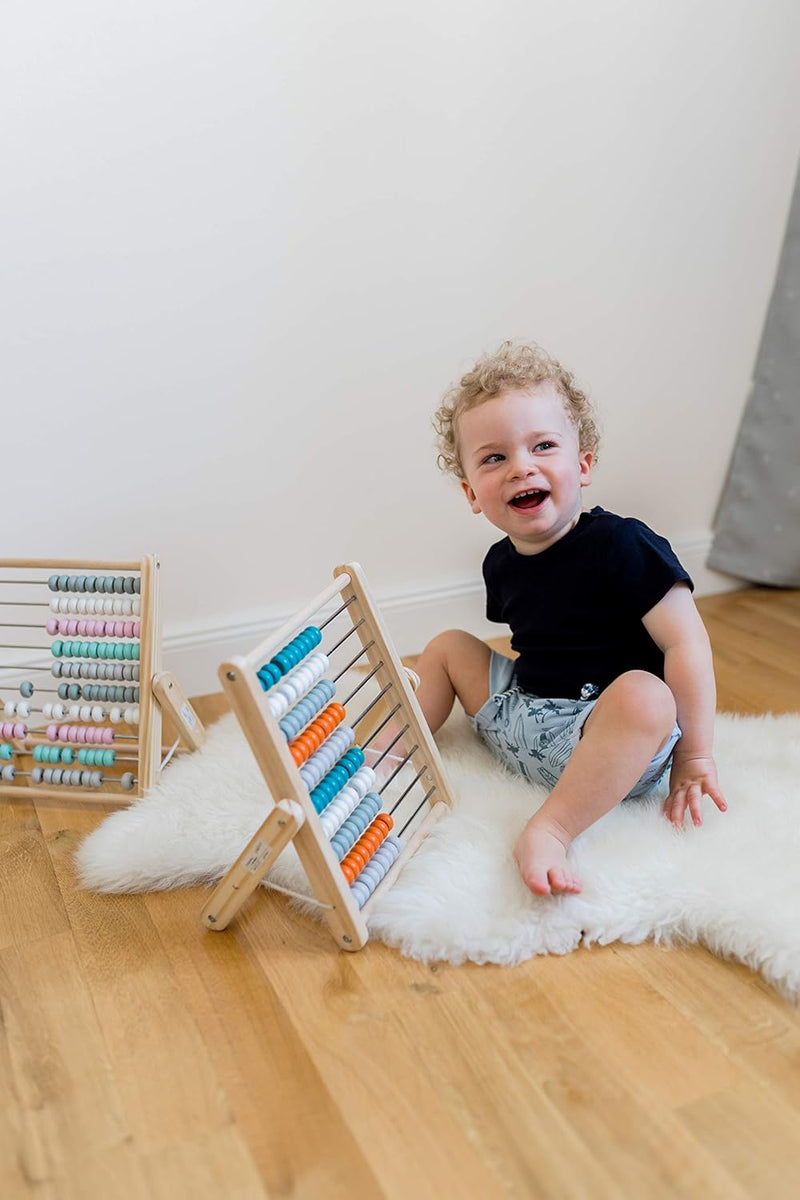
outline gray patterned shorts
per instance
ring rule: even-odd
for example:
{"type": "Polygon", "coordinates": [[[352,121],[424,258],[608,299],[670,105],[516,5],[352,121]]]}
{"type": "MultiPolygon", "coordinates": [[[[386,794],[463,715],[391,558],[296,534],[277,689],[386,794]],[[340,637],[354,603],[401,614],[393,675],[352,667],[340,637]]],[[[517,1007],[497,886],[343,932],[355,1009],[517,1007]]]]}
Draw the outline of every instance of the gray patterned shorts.
{"type": "MultiPolygon", "coordinates": [[[[593,710],[596,700],[542,699],[523,692],[514,682],[515,662],[492,650],[490,665],[490,697],[472,719],[473,726],[492,751],[508,766],[532,782],[550,789],[557,783],[581,736],[583,725],[593,710]]],[[[676,723],[670,739],[656,755],[638,782],[625,799],[639,798],[655,790],[662,781],[670,765],[673,749],[682,732],[676,723]]]]}

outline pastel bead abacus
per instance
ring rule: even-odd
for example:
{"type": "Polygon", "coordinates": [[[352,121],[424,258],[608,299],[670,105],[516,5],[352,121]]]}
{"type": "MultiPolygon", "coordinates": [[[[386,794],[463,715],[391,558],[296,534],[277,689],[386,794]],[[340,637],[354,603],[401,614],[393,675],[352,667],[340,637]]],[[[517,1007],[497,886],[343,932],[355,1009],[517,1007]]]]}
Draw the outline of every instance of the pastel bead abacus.
{"type": "MultiPolygon", "coordinates": [[[[132,793],[142,795],[157,781],[162,767],[161,706],[175,682],[161,668],[158,592],[159,564],[153,555],[138,561],[107,563],[43,562],[39,560],[0,560],[0,708],[1,757],[8,767],[0,780],[0,795],[28,792],[56,797],[65,789],[84,800],[128,802],[132,793]]],[[[185,698],[176,694],[167,701],[185,741],[193,748],[201,743],[204,730],[185,698]]]]}
{"type": "Polygon", "coordinates": [[[366,918],[378,889],[389,886],[431,825],[452,802],[438,752],[411,690],[408,673],[393,650],[358,564],[336,569],[334,581],[309,606],[246,656],[221,664],[219,676],[276,804],[211,897],[202,917],[208,928],[223,930],[268,871],[285,842],[292,839],[313,891],[301,897],[319,907],[338,945],[351,951],[363,947],[368,937],[366,918]],[[372,751],[370,745],[392,720],[399,731],[387,745],[372,751]],[[401,739],[412,749],[390,755],[401,739]]]}

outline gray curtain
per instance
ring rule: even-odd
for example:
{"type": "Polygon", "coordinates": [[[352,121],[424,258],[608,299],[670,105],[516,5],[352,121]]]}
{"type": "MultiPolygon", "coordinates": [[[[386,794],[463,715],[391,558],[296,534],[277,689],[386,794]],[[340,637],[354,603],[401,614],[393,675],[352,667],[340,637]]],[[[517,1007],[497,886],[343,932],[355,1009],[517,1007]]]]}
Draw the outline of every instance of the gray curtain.
{"type": "Polygon", "coordinates": [[[715,534],[708,562],[710,566],[754,582],[777,586],[800,587],[800,172],[796,184],[774,291],[769,306],[749,396],[716,519],[715,534]]]}

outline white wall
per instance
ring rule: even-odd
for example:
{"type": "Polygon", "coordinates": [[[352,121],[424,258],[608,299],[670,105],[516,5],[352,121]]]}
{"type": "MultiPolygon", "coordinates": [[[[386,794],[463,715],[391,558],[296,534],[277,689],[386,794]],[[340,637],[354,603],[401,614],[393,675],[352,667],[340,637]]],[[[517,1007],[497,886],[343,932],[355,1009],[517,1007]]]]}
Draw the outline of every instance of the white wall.
{"type": "Polygon", "coordinates": [[[672,539],[705,590],[727,585],[702,567],[771,289],[795,172],[800,128],[800,11],[794,0],[534,0],[518,3],[422,0],[260,2],[43,0],[3,8],[0,47],[2,202],[5,555],[133,558],[155,549],[163,560],[166,649],[191,691],[211,690],[219,654],[320,589],[337,561],[360,559],[406,652],[443,624],[463,620],[482,633],[479,561],[495,535],[435,470],[430,416],[442,391],[482,350],[507,336],[534,337],[574,369],[601,407],[606,442],[589,502],[640,515],[672,539]]]}

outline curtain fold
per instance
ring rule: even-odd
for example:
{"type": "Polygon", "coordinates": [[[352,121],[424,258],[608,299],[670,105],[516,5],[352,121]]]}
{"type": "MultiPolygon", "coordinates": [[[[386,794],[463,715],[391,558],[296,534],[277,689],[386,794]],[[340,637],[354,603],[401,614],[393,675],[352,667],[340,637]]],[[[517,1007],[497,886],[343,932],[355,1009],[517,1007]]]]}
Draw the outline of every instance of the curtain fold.
{"type": "Polygon", "coordinates": [[[760,584],[800,587],[800,171],[796,183],[776,280],[757,357],[752,386],[738,435],[718,510],[708,566],[760,584]]]}

